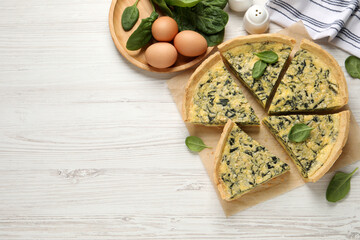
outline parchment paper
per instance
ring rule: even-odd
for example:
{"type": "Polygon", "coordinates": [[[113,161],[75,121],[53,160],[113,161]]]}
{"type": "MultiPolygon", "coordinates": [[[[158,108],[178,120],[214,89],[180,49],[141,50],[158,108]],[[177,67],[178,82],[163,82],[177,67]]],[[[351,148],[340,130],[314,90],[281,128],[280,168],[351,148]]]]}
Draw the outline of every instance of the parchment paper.
{"type": "MultiPolygon", "coordinates": [[[[206,149],[199,153],[200,157],[215,188],[220,202],[226,215],[228,216],[282,194],[305,184],[295,165],[288,155],[263,124],[258,128],[253,127],[243,128],[242,129],[261,144],[265,146],[271,152],[290,165],[290,172],[256,188],[253,192],[243,195],[240,199],[229,202],[222,200],[215,184],[213,175],[214,163],[214,152],[222,131],[222,127],[207,127],[190,124],[185,124],[188,130],[190,135],[197,136],[204,140],[205,144],[212,147],[212,149],[206,149]]],[[[348,140],[339,159],[335,163],[329,172],[334,171],[347,165],[354,163],[360,159],[360,129],[351,113],[350,131],[348,140]]],[[[194,69],[191,69],[169,80],[167,84],[179,111],[181,114],[182,101],[186,84],[194,69]]],[[[300,43],[303,38],[310,38],[301,21],[289,27],[284,29],[278,33],[290,36],[296,39],[297,43],[295,47],[293,53],[298,49],[300,43]]],[[[238,82],[245,95],[254,109],[261,121],[267,114],[260,104],[254,98],[244,86],[238,82]]]]}

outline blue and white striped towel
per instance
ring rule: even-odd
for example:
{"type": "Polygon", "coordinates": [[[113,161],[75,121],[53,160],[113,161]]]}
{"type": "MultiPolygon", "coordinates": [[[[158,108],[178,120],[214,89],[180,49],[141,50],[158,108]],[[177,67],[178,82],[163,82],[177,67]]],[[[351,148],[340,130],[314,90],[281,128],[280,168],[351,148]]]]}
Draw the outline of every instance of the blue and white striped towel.
{"type": "Polygon", "coordinates": [[[359,0],[276,0],[269,0],[266,5],[269,12],[271,21],[285,27],[286,27],[301,19],[313,40],[326,39],[332,44],[346,51],[355,56],[360,57],[360,15],[359,0]]]}

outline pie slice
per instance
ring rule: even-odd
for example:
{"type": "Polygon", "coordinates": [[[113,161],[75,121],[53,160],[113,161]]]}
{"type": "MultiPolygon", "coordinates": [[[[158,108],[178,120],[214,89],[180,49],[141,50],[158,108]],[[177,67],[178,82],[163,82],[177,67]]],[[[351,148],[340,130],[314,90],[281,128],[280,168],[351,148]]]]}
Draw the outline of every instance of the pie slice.
{"type": "Polygon", "coordinates": [[[264,119],[263,122],[269,129],[274,136],[287,152],[295,163],[302,176],[306,181],[315,182],[323,176],[331,167],[340,155],[347,140],[349,129],[350,114],[349,111],[344,111],[336,114],[322,115],[299,115],[277,116],[270,116],[264,119]],[[314,129],[310,133],[310,135],[304,142],[298,143],[290,141],[288,135],[292,127],[298,123],[303,123],[314,129]]]}
{"type": "Polygon", "coordinates": [[[221,197],[225,200],[229,201],[237,199],[242,195],[252,190],[257,186],[262,184],[286,172],[290,169],[288,165],[272,154],[264,147],[254,140],[239,128],[235,123],[229,120],[226,124],[216,149],[215,158],[215,166],[214,170],[215,182],[217,184],[221,197]]]}
{"type": "Polygon", "coordinates": [[[318,45],[308,40],[304,39],[301,43],[300,50],[296,53],[279,86],[275,94],[269,109],[269,114],[274,114],[302,112],[307,112],[337,109],[347,104],[348,100],[348,95],[346,81],[341,68],[332,56],[318,45]]]}
{"type": "Polygon", "coordinates": [[[210,126],[221,126],[225,125],[228,119],[232,119],[233,121],[242,125],[259,125],[260,122],[254,111],[243,94],[241,90],[227,70],[222,60],[220,53],[216,53],[210,57],[200,65],[189,79],[185,92],[183,111],[185,122],[190,122],[196,124],[200,124],[210,126]]]}
{"type": "Polygon", "coordinates": [[[278,34],[260,34],[258,35],[242,36],[226,42],[218,46],[220,51],[242,83],[250,90],[264,108],[266,105],[272,91],[278,79],[282,69],[290,54],[296,40],[286,36],[278,34]],[[254,79],[252,76],[252,70],[254,65],[259,59],[254,53],[264,52],[262,51],[274,51],[278,56],[278,60],[276,63],[268,65],[263,75],[258,79],[254,79]]]}

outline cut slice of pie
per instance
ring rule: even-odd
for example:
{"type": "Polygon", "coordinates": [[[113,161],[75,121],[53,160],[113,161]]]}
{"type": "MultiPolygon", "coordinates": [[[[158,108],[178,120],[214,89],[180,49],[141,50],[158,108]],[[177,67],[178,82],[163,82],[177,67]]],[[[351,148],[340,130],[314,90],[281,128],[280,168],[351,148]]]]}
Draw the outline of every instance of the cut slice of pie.
{"type": "Polygon", "coordinates": [[[262,184],[286,172],[290,169],[288,165],[272,154],[264,147],[254,140],[239,128],[235,123],[230,120],[226,124],[216,149],[214,174],[216,183],[221,196],[225,200],[230,201],[238,198],[242,195],[252,190],[257,186],[262,184]]]}
{"type": "Polygon", "coordinates": [[[263,122],[269,129],[274,136],[287,152],[295,163],[302,176],[306,181],[315,182],[323,176],[331,167],[340,155],[348,137],[350,116],[349,111],[344,111],[336,114],[322,115],[299,115],[277,116],[270,116],[264,119],[263,122]],[[298,143],[290,141],[288,136],[291,129],[296,123],[303,123],[314,129],[310,132],[310,136],[303,142],[298,143]]]}
{"type": "Polygon", "coordinates": [[[253,109],[250,105],[239,87],[229,73],[226,68],[219,53],[215,53],[200,65],[189,79],[185,92],[183,110],[183,114],[185,122],[190,122],[196,124],[200,124],[210,126],[221,126],[225,125],[228,119],[232,119],[233,121],[242,125],[259,125],[260,122],[253,109]]]}
{"type": "Polygon", "coordinates": [[[332,56],[318,45],[308,40],[304,39],[301,43],[300,50],[296,53],[279,86],[275,94],[269,109],[269,114],[275,114],[301,112],[307,112],[337,109],[348,103],[348,95],[346,81],[341,68],[332,56]]]}
{"type": "Polygon", "coordinates": [[[241,81],[253,94],[257,99],[261,105],[265,108],[267,102],[274,87],[295,43],[295,40],[286,36],[278,34],[260,34],[258,35],[242,36],[226,42],[218,46],[221,53],[227,61],[234,72],[241,81]],[[252,76],[252,70],[255,63],[260,59],[254,54],[264,51],[274,51],[278,56],[278,61],[273,64],[268,64],[264,73],[259,79],[254,79],[252,76]]]}

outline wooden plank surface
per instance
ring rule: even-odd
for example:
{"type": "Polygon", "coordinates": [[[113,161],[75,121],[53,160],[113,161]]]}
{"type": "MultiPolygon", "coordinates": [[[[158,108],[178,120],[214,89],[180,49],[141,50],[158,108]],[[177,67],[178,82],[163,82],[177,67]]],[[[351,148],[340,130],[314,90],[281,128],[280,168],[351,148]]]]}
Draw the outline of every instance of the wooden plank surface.
{"type": "MultiPolygon", "coordinates": [[[[188,152],[184,144],[187,132],[164,81],[175,75],[149,73],[132,66],[117,51],[110,37],[107,20],[110,0],[67,0],[63,1],[33,0],[1,0],[0,5],[0,229],[0,239],[236,239],[360,239],[360,177],[357,173],[353,179],[350,193],[345,200],[337,204],[330,204],[325,199],[325,190],[332,175],[327,175],[316,184],[311,184],[227,218],[223,214],[214,189],[197,155],[188,152]]],[[[358,122],[360,121],[360,80],[352,78],[346,73],[350,97],[349,104],[358,122]]],[[[226,34],[226,39],[245,34],[242,25],[242,15],[231,12],[226,34]]],[[[348,53],[324,43],[324,48],[331,52],[343,68],[348,53]]],[[[270,33],[280,30],[279,26],[271,25],[270,33]]],[[[350,172],[358,163],[343,170],[350,172]]]]}

